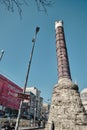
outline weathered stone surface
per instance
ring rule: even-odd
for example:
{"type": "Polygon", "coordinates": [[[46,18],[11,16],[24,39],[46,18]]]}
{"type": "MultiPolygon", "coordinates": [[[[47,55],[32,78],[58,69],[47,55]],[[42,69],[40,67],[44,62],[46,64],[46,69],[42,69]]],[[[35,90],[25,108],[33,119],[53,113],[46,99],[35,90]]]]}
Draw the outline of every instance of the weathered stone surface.
{"type": "Polygon", "coordinates": [[[51,106],[50,111],[48,122],[46,127],[45,130],[51,130],[51,124],[53,120],[55,125],[55,130],[87,130],[87,115],[81,101],[80,96],[78,89],[78,86],[75,84],[69,79],[64,78],[60,80],[59,79],[58,85],[57,83],[54,87],[53,93],[51,106]]]}

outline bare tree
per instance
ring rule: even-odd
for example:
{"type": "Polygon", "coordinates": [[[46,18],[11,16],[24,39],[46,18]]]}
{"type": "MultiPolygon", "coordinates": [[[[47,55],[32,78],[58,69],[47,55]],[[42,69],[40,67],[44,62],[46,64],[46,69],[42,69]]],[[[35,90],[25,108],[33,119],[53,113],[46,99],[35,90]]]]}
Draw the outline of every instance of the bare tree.
{"type": "Polygon", "coordinates": [[[35,1],[37,5],[38,10],[47,12],[47,7],[51,6],[52,5],[54,0],[35,0],[35,1]]]}
{"type": "MultiPolygon", "coordinates": [[[[15,8],[17,8],[20,15],[21,17],[22,11],[22,5],[26,4],[27,6],[28,4],[30,1],[31,0],[0,0],[0,4],[1,4],[5,5],[6,9],[10,11],[14,12],[15,8]]],[[[54,0],[33,0],[33,2],[35,2],[38,10],[40,11],[44,11],[47,12],[47,7],[52,5],[53,1],[54,0]]]]}

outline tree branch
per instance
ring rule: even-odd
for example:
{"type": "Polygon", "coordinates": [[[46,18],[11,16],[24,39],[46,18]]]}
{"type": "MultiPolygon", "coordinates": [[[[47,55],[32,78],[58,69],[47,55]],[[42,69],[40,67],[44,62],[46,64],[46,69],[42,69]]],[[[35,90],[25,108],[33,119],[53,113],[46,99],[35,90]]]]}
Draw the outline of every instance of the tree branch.
{"type": "MultiPolygon", "coordinates": [[[[8,11],[10,11],[14,12],[16,6],[18,10],[18,11],[21,17],[22,13],[22,6],[23,4],[28,5],[28,3],[31,1],[27,0],[0,0],[0,4],[4,4],[8,11]]],[[[41,11],[47,12],[47,7],[52,5],[52,0],[34,0],[36,3],[37,8],[40,12],[41,11]]]]}
{"type": "Polygon", "coordinates": [[[53,1],[51,0],[35,0],[37,5],[37,7],[39,11],[43,11],[47,12],[47,7],[51,6],[53,3],[53,1]]]}

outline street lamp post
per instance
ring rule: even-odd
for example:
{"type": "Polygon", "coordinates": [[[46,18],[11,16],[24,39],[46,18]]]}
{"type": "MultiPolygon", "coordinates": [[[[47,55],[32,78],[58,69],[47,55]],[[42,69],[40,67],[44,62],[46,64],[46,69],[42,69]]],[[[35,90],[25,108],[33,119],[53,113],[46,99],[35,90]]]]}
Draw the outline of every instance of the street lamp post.
{"type": "MultiPolygon", "coordinates": [[[[32,49],[30,55],[29,63],[28,64],[28,68],[26,76],[26,78],[23,90],[23,94],[25,94],[27,84],[30,70],[32,58],[33,56],[34,49],[37,36],[37,32],[38,33],[40,28],[38,27],[36,27],[35,36],[32,40],[33,45],[32,43],[32,49]]],[[[17,119],[16,123],[15,130],[18,130],[20,119],[21,111],[23,102],[23,98],[20,103],[20,105],[17,119]]]]}
{"type": "Polygon", "coordinates": [[[0,62],[2,58],[4,53],[4,50],[1,50],[0,60],[0,62]]]}

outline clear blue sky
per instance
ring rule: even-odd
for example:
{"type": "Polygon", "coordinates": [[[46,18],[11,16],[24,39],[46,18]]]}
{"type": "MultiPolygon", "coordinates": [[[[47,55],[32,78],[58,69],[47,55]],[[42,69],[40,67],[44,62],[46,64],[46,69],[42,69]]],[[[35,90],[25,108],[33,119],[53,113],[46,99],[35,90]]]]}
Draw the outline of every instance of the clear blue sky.
{"type": "Polygon", "coordinates": [[[77,81],[79,88],[80,91],[85,88],[87,87],[87,0],[55,0],[55,4],[52,6],[48,8],[48,13],[46,14],[43,12],[38,12],[35,4],[36,3],[30,2],[29,6],[23,6],[23,10],[22,19],[21,21],[18,13],[16,9],[14,13],[12,13],[7,11],[4,6],[0,6],[0,50],[4,50],[5,52],[3,57],[0,63],[0,73],[4,75],[18,85],[22,87],[24,86],[25,79],[26,75],[30,52],[31,52],[32,44],[32,38],[33,38],[36,26],[40,26],[40,31],[37,38],[30,72],[29,76],[28,85],[29,87],[34,86],[36,86],[40,91],[41,89],[41,96],[46,100],[50,98],[52,94],[53,86],[57,83],[58,79],[57,72],[57,60],[56,56],[55,37],[55,31],[54,24],[56,20],[63,20],[64,22],[64,26],[66,42],[69,56],[70,66],[72,78],[74,82],[77,81]]]}

